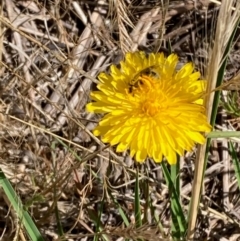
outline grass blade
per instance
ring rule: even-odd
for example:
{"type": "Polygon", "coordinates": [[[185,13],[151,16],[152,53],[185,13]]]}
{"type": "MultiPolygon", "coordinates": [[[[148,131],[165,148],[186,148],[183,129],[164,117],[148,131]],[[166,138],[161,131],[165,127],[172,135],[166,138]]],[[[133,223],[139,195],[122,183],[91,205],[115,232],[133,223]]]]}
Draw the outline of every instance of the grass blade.
{"type": "MultiPolygon", "coordinates": [[[[209,66],[209,76],[207,89],[207,93],[210,93],[212,89],[218,88],[222,84],[226,67],[229,51],[232,45],[233,39],[235,35],[238,25],[239,21],[238,19],[235,26],[231,26],[232,32],[228,35],[224,36],[225,40],[220,43],[218,40],[222,40],[222,32],[216,31],[215,45],[213,50],[213,54],[211,62],[209,66]],[[226,46],[224,42],[224,41],[226,41],[226,46]]],[[[190,209],[188,223],[188,230],[187,239],[193,240],[194,235],[195,231],[195,227],[200,199],[200,194],[202,186],[202,182],[206,166],[207,155],[209,152],[211,139],[208,139],[206,144],[199,147],[198,149],[196,161],[196,167],[194,176],[192,196],[190,205],[190,209]]],[[[214,127],[217,114],[219,103],[220,95],[220,91],[215,91],[212,103],[212,95],[206,96],[205,103],[207,111],[208,116],[210,120],[210,124],[214,127]]],[[[217,30],[221,29],[221,31],[230,27],[226,23],[224,18],[221,17],[218,19],[217,30]]],[[[226,1],[221,7],[219,15],[226,13],[227,3],[231,3],[226,1]]],[[[227,15],[223,17],[227,17],[228,13],[227,15]]]]}
{"type": "Polygon", "coordinates": [[[30,239],[33,241],[44,241],[44,239],[36,226],[28,212],[25,210],[21,202],[21,201],[14,190],[11,184],[8,180],[0,168],[0,184],[2,187],[8,199],[17,215],[22,222],[28,234],[30,239]]]}
{"type": "Polygon", "coordinates": [[[120,205],[117,201],[113,196],[111,192],[109,190],[108,192],[109,196],[110,196],[114,203],[117,207],[120,215],[123,221],[126,226],[129,226],[129,222],[127,216],[124,212],[120,205]]]}
{"type": "Polygon", "coordinates": [[[239,159],[236,152],[235,151],[234,147],[231,141],[229,144],[230,154],[231,152],[231,154],[234,167],[235,173],[237,179],[239,190],[240,188],[240,168],[239,159]]]}
{"type": "MultiPolygon", "coordinates": [[[[173,232],[173,236],[177,237],[179,236],[183,237],[186,232],[186,226],[187,228],[185,217],[179,200],[180,200],[179,194],[175,187],[175,185],[172,179],[167,167],[163,161],[162,163],[162,167],[164,176],[167,183],[167,185],[171,194],[170,193],[171,203],[171,209],[175,227],[174,228],[176,231],[175,235],[173,232]]],[[[176,169],[177,171],[177,167],[175,167],[176,169]]]]}
{"type": "Polygon", "coordinates": [[[58,207],[58,200],[57,189],[56,180],[57,176],[56,169],[57,171],[56,162],[56,158],[55,153],[57,141],[53,141],[51,146],[52,162],[54,173],[54,184],[53,188],[54,204],[55,215],[57,224],[58,233],[61,238],[62,236],[63,238],[64,234],[63,228],[61,222],[60,215],[58,207]]]}
{"type": "Polygon", "coordinates": [[[135,191],[135,205],[134,209],[135,213],[135,218],[136,226],[137,228],[142,226],[141,214],[140,199],[139,183],[138,174],[139,176],[138,171],[138,167],[137,170],[136,174],[135,191]]]}
{"type": "Polygon", "coordinates": [[[217,138],[227,138],[238,137],[239,139],[240,135],[240,131],[214,131],[209,133],[208,132],[207,138],[212,138],[210,139],[217,138]]]}
{"type": "Polygon", "coordinates": [[[95,230],[95,234],[93,240],[95,241],[101,240],[109,241],[109,240],[106,234],[102,234],[101,233],[104,229],[102,224],[101,221],[101,216],[103,212],[104,203],[104,199],[103,199],[100,204],[100,208],[96,211],[94,210],[88,209],[88,214],[91,219],[93,222],[96,228],[95,230]],[[100,237],[101,234],[101,238],[100,237]]]}

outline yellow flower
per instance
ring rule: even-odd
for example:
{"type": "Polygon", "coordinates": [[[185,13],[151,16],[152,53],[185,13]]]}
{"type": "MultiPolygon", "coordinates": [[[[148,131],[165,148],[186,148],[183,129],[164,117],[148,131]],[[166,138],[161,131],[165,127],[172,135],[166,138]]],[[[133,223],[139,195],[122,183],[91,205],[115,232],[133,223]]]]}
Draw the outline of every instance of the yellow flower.
{"type": "Polygon", "coordinates": [[[102,137],[102,141],[117,146],[116,150],[121,153],[129,148],[131,157],[135,156],[136,161],[140,162],[144,161],[147,157],[153,158],[156,162],[161,162],[164,156],[170,164],[176,164],[176,152],[180,155],[184,155],[184,150],[191,151],[196,143],[204,144],[205,139],[201,132],[209,132],[211,128],[204,113],[205,109],[202,105],[202,95],[204,95],[206,80],[198,80],[200,76],[200,72],[194,72],[194,66],[190,63],[186,63],[179,71],[175,71],[178,60],[177,55],[173,54],[165,58],[163,53],[151,54],[147,55],[143,52],[136,52],[134,53],[127,53],[124,61],[120,62],[120,69],[113,64],[110,69],[110,74],[102,73],[98,76],[100,83],[96,86],[99,90],[91,93],[92,100],[96,101],[86,105],[89,112],[101,113],[105,114],[94,131],[94,135],[102,137]]]}

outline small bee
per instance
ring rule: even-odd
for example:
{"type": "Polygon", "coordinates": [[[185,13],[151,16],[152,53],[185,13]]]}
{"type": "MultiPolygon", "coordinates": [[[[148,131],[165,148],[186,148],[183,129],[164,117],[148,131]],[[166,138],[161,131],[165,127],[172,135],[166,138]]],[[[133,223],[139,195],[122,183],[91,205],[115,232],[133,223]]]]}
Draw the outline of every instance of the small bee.
{"type": "Polygon", "coordinates": [[[135,74],[135,75],[131,81],[130,80],[129,87],[129,93],[132,93],[134,89],[135,89],[144,83],[142,81],[141,78],[144,75],[148,75],[148,76],[150,75],[154,77],[156,77],[159,75],[154,70],[153,68],[157,66],[155,65],[151,65],[153,66],[150,66],[146,68],[135,74]]]}

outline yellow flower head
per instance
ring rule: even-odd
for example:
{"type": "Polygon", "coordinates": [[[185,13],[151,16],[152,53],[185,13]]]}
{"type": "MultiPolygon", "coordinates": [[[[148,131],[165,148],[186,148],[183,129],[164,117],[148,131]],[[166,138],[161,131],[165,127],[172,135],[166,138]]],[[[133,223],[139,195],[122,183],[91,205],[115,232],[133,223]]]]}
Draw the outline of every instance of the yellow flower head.
{"type": "Polygon", "coordinates": [[[126,53],[125,60],[120,63],[120,69],[113,64],[110,69],[110,74],[102,73],[98,77],[100,82],[97,87],[100,91],[95,91],[90,94],[94,102],[87,104],[87,110],[90,112],[101,113],[105,114],[99,124],[94,131],[95,136],[101,136],[103,141],[112,145],[117,145],[117,151],[122,152],[129,149],[131,157],[135,155],[136,161],[140,162],[144,161],[147,157],[153,158],[156,162],[161,162],[164,155],[170,164],[176,164],[176,152],[180,155],[184,155],[184,150],[191,151],[196,143],[203,144],[205,140],[204,136],[199,132],[209,132],[211,128],[204,113],[205,109],[202,105],[202,96],[205,90],[205,80],[198,80],[200,76],[200,72],[193,72],[194,68],[191,63],[185,64],[179,71],[175,71],[178,60],[177,55],[173,54],[165,58],[163,53],[152,53],[147,56],[144,52],[126,53]]]}

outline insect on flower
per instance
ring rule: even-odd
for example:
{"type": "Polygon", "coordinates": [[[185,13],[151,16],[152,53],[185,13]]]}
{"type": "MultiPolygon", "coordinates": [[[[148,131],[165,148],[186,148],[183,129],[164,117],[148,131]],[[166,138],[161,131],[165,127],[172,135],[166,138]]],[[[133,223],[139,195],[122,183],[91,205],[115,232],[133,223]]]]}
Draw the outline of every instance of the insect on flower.
{"type": "Polygon", "coordinates": [[[154,65],[147,67],[135,74],[135,76],[130,80],[129,85],[129,90],[128,88],[129,93],[133,93],[134,89],[138,88],[139,87],[144,84],[142,78],[144,75],[147,76],[151,76],[153,78],[158,78],[159,76],[159,75],[156,70],[157,65],[154,65]]]}

